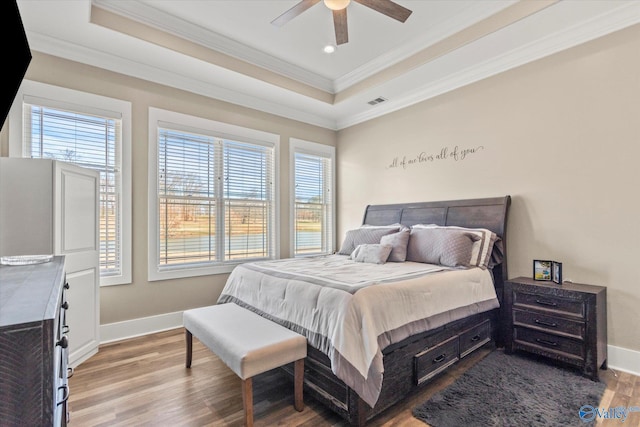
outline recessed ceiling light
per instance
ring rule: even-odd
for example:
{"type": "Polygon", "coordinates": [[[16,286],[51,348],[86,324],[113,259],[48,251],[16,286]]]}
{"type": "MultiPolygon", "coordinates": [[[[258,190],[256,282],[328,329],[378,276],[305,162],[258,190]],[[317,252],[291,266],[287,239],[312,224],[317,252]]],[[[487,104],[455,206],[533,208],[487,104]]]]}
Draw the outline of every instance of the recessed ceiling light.
{"type": "Polygon", "coordinates": [[[331,45],[326,45],[323,49],[324,52],[328,54],[335,52],[336,48],[335,46],[331,45]]]}

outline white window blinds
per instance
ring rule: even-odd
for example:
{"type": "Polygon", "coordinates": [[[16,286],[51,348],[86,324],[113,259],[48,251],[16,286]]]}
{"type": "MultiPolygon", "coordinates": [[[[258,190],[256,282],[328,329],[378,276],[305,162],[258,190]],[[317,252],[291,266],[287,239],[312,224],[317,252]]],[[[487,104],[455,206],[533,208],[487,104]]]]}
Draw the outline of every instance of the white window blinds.
{"type": "Polygon", "coordinates": [[[330,253],[333,247],[333,185],[332,156],[317,154],[308,154],[304,152],[296,152],[294,159],[295,164],[294,185],[295,190],[294,213],[294,252],[295,256],[304,255],[330,253]]]}
{"type": "Polygon", "coordinates": [[[24,126],[23,135],[26,155],[35,158],[50,158],[75,164],[79,166],[100,171],[100,269],[101,277],[117,276],[122,274],[122,258],[121,235],[122,226],[120,209],[122,185],[121,168],[121,149],[122,145],[121,120],[115,113],[96,111],[96,114],[72,111],[66,109],[25,102],[23,106],[24,116],[24,126]]]}
{"type": "Polygon", "coordinates": [[[273,258],[275,253],[274,148],[268,143],[240,141],[222,137],[164,127],[158,129],[157,171],[158,189],[158,269],[194,267],[201,265],[218,265],[248,260],[273,258]]]}

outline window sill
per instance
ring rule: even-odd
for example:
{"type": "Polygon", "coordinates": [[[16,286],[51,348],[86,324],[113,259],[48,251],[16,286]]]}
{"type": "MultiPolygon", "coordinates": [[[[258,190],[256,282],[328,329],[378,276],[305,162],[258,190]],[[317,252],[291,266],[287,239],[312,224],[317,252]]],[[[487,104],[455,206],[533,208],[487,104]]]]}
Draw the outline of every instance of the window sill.
{"type": "Polygon", "coordinates": [[[223,274],[229,274],[239,263],[235,264],[230,264],[215,266],[189,267],[185,268],[167,268],[159,269],[156,267],[150,267],[148,281],[157,281],[201,276],[223,274]]]}

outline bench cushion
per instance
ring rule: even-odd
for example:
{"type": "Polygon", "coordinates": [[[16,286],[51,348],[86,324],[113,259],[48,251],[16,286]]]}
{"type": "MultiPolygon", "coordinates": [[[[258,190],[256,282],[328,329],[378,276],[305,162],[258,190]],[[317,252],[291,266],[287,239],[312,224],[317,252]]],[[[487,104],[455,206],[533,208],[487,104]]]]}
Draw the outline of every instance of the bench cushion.
{"type": "Polygon", "coordinates": [[[297,360],[305,358],[307,353],[306,338],[301,335],[256,314],[233,303],[227,303],[187,310],[183,314],[184,327],[213,352],[242,379],[246,379],[297,360]]]}

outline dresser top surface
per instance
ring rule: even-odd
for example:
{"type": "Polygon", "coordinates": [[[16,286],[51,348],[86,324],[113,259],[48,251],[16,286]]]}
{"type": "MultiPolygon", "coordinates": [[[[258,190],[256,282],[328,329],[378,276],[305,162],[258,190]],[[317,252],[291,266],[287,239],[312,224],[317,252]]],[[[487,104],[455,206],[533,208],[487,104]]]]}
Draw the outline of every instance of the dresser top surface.
{"type": "Polygon", "coordinates": [[[55,318],[62,290],[61,284],[64,279],[64,257],[56,256],[51,262],[21,266],[0,266],[0,327],[33,322],[40,322],[44,320],[55,318]]]}
{"type": "Polygon", "coordinates": [[[508,282],[516,284],[532,285],[552,289],[557,289],[562,290],[596,294],[602,292],[606,292],[606,287],[587,284],[574,283],[565,281],[561,284],[557,284],[551,281],[541,281],[526,277],[517,277],[508,280],[508,282]]]}

